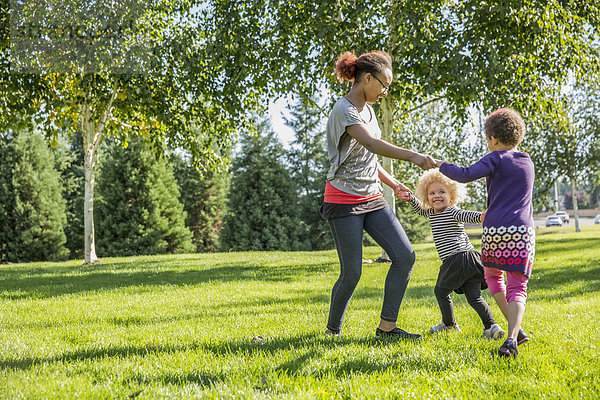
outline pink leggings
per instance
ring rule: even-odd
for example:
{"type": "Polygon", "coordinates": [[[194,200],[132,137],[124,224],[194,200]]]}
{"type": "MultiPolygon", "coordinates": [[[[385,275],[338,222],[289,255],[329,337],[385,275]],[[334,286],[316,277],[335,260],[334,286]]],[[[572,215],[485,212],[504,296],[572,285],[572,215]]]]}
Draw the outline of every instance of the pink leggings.
{"type": "Polygon", "coordinates": [[[529,278],[521,272],[515,271],[506,271],[507,277],[507,282],[505,286],[503,270],[488,267],[484,267],[484,276],[489,289],[492,296],[500,292],[505,292],[507,301],[509,303],[514,301],[518,301],[525,304],[527,295],[526,291],[529,278]]]}

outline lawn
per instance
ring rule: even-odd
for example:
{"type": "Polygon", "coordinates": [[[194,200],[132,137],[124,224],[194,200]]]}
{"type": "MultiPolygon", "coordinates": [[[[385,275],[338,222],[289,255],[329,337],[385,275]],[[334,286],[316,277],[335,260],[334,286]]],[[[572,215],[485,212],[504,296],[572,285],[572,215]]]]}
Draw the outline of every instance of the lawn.
{"type": "MultiPolygon", "coordinates": [[[[600,250],[600,225],[574,233],[572,228],[538,232],[537,253],[523,326],[532,340],[521,347],[518,359],[501,359],[494,354],[501,343],[483,339],[481,322],[462,296],[453,295],[462,332],[432,336],[425,332],[441,320],[433,292],[439,262],[432,244],[415,245],[417,260],[397,323],[405,329],[426,335],[420,344],[374,339],[382,299],[382,287],[389,264],[364,263],[363,275],[347,313],[342,338],[324,336],[331,288],[339,273],[336,252],[260,252],[105,258],[100,265],[82,266],[80,261],[0,265],[0,398],[18,399],[113,398],[240,398],[350,399],[383,398],[597,398],[600,389],[600,250]]],[[[507,326],[487,290],[483,293],[501,327],[507,326]]],[[[365,248],[365,259],[377,259],[380,249],[365,248]]]]}

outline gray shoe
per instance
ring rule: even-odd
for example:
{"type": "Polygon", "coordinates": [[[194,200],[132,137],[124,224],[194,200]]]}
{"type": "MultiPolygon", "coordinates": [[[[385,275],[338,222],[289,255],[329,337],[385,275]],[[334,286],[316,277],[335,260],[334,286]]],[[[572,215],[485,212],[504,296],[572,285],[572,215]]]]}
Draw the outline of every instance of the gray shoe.
{"type": "Polygon", "coordinates": [[[484,329],[483,334],[484,337],[493,340],[501,339],[506,334],[498,324],[493,324],[490,328],[486,329],[484,329]]]}
{"type": "Polygon", "coordinates": [[[438,333],[453,330],[455,330],[460,333],[462,332],[459,326],[456,322],[451,326],[446,326],[442,321],[441,323],[437,325],[430,328],[430,332],[433,333],[438,333]]]}
{"type": "Polygon", "coordinates": [[[341,337],[341,333],[339,331],[337,332],[330,329],[327,329],[324,333],[326,334],[324,335],[335,337],[341,337]]]}

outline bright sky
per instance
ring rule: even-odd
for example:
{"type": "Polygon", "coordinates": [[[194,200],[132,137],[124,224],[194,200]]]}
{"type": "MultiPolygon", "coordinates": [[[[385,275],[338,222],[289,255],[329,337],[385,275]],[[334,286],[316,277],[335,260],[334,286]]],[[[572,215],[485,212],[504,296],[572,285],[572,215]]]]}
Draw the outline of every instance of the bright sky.
{"type": "Polygon", "coordinates": [[[282,114],[289,118],[289,113],[287,110],[287,99],[281,98],[276,101],[269,104],[268,112],[274,132],[275,132],[284,146],[288,148],[290,143],[294,140],[295,134],[292,129],[285,125],[282,114]]]}

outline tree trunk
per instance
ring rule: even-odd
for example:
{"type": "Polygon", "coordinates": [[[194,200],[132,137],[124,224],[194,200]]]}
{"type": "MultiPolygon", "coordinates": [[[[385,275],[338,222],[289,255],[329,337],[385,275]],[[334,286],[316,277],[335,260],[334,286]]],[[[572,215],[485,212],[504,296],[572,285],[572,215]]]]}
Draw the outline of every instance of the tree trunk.
{"type": "MultiPolygon", "coordinates": [[[[380,127],[382,131],[382,139],[391,143],[393,138],[393,119],[395,107],[393,98],[388,94],[382,98],[381,103],[382,117],[380,123],[380,127]]],[[[396,37],[398,29],[398,22],[394,20],[388,20],[388,27],[389,33],[387,41],[387,50],[389,54],[394,54],[393,50],[396,45],[396,37]]],[[[384,197],[395,216],[396,213],[395,200],[395,192],[385,184],[383,190],[384,197]]],[[[382,167],[393,177],[393,158],[382,157],[382,167]]],[[[382,248],[381,258],[377,261],[385,262],[390,261],[389,257],[382,248]]],[[[392,1],[390,5],[392,9],[396,7],[395,1],[392,1]]]]}
{"type": "Polygon", "coordinates": [[[559,209],[558,189],[558,180],[555,180],[554,183],[554,211],[555,213],[560,210],[559,209]]]}
{"type": "Polygon", "coordinates": [[[577,195],[576,190],[576,180],[575,176],[571,176],[570,179],[571,179],[572,201],[574,215],[575,225],[576,232],[580,232],[578,213],[577,195]]]}
{"type": "Polygon", "coordinates": [[[94,264],[99,262],[95,249],[95,236],[93,210],[94,196],[95,176],[98,158],[98,149],[101,143],[102,135],[110,117],[112,109],[112,105],[117,96],[119,89],[118,81],[115,81],[111,96],[97,123],[96,123],[89,96],[86,95],[82,107],[81,124],[83,140],[84,154],[85,183],[84,212],[84,220],[85,264],[94,264]]]}
{"type": "MultiPolygon", "coordinates": [[[[381,121],[382,139],[389,142],[392,142],[393,134],[393,101],[386,96],[381,101],[382,116],[381,121]]],[[[384,197],[394,214],[396,213],[395,200],[395,195],[393,189],[386,185],[383,185],[383,191],[384,197]]],[[[393,176],[393,159],[388,157],[382,157],[382,166],[389,174],[393,176]]],[[[380,259],[377,261],[385,262],[390,261],[389,257],[383,249],[380,259]]]]}
{"type": "Polygon", "coordinates": [[[84,159],[85,181],[84,210],[85,264],[93,264],[99,262],[95,249],[95,239],[93,209],[96,159],[97,161],[97,149],[95,145],[95,128],[89,104],[84,104],[82,116],[82,129],[84,152],[84,159]]]}
{"type": "MultiPolygon", "coordinates": [[[[393,138],[393,104],[391,100],[386,97],[383,98],[381,103],[382,117],[381,121],[382,139],[391,143],[393,138]]],[[[394,191],[388,185],[383,185],[384,197],[395,214],[395,198],[394,191]]],[[[389,174],[393,176],[393,159],[388,157],[382,157],[382,166],[389,174]]]]}

